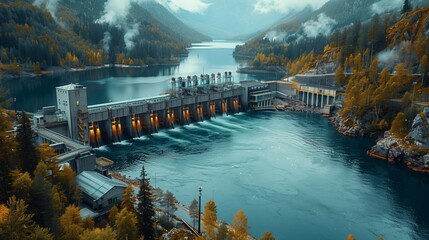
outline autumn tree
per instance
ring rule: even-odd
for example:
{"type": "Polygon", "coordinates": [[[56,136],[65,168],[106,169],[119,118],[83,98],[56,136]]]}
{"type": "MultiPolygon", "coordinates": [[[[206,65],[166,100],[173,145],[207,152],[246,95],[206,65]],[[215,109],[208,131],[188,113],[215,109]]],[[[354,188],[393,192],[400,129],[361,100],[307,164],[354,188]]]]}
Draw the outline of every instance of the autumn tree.
{"type": "Polygon", "coordinates": [[[226,224],[221,224],[219,228],[218,227],[218,231],[217,235],[216,240],[223,240],[231,238],[229,237],[230,233],[229,232],[226,224]]]}
{"type": "Polygon", "coordinates": [[[193,222],[193,226],[195,227],[196,222],[198,218],[199,211],[198,206],[199,208],[198,204],[198,201],[195,199],[194,198],[190,205],[189,209],[189,213],[191,218],[193,222]]]}
{"type": "Polygon", "coordinates": [[[205,206],[204,207],[203,224],[204,230],[206,233],[207,239],[212,240],[216,239],[217,218],[217,210],[215,202],[212,200],[208,200],[205,206]]]}
{"type": "Polygon", "coordinates": [[[30,240],[35,239],[53,239],[52,235],[48,231],[47,229],[38,226],[32,221],[33,214],[27,213],[28,206],[24,200],[18,200],[13,195],[8,202],[8,210],[6,215],[0,223],[0,239],[13,239],[17,240],[26,239],[30,240]]]}
{"type": "Polygon", "coordinates": [[[140,178],[140,189],[137,197],[139,202],[137,209],[138,227],[140,235],[144,236],[144,240],[154,240],[156,236],[156,232],[155,213],[153,205],[153,199],[152,190],[150,184],[149,179],[146,174],[144,166],[143,166],[141,171],[140,178]]]}
{"type": "Polygon", "coordinates": [[[347,238],[347,240],[355,240],[354,236],[351,234],[349,234],[347,238]]]}
{"type": "Polygon", "coordinates": [[[133,192],[132,185],[128,185],[123,194],[122,198],[121,207],[122,209],[125,208],[130,212],[136,213],[134,212],[136,211],[134,206],[135,202],[135,198],[133,194],[133,192]]]}
{"type": "Polygon", "coordinates": [[[275,240],[275,238],[272,234],[271,232],[264,232],[263,236],[259,239],[262,240],[275,240]]]}
{"type": "Polygon", "coordinates": [[[115,231],[109,226],[103,228],[87,229],[80,235],[79,239],[82,240],[115,240],[117,239],[117,235],[115,231]]]}
{"type": "Polygon", "coordinates": [[[81,197],[81,193],[76,181],[76,172],[74,172],[72,168],[68,166],[63,166],[63,167],[62,171],[59,171],[56,176],[54,176],[58,184],[61,188],[63,190],[68,202],[71,204],[76,204],[80,201],[81,197]]]}
{"type": "Polygon", "coordinates": [[[347,79],[344,73],[344,70],[342,66],[340,65],[337,69],[335,75],[335,81],[337,85],[341,86],[345,86],[347,83],[347,79]]]}
{"type": "Polygon", "coordinates": [[[117,234],[117,239],[120,240],[134,240],[138,239],[138,230],[136,225],[137,223],[137,219],[134,213],[127,210],[127,208],[123,208],[118,214],[116,218],[115,226],[115,230],[117,234]]]}
{"type": "Polygon", "coordinates": [[[19,170],[15,170],[11,172],[12,178],[13,176],[12,187],[13,195],[14,195],[19,199],[21,199],[27,202],[29,202],[32,183],[33,182],[30,176],[27,172],[23,173],[19,172],[19,170]]]}
{"type": "Polygon", "coordinates": [[[116,221],[116,217],[119,212],[119,210],[117,206],[115,205],[113,205],[110,210],[109,213],[108,219],[109,219],[110,226],[114,226],[116,221]]]}
{"type": "Polygon", "coordinates": [[[17,155],[20,165],[22,172],[27,172],[32,175],[39,161],[39,157],[35,147],[32,140],[33,138],[33,134],[31,128],[31,123],[27,115],[24,111],[18,121],[18,127],[16,135],[16,141],[18,144],[17,155]]]}
{"type": "Polygon", "coordinates": [[[62,239],[67,240],[77,240],[79,239],[79,235],[84,231],[83,222],[80,213],[80,209],[73,205],[71,205],[66,208],[65,212],[60,218],[60,223],[62,231],[62,239]]]}
{"type": "Polygon", "coordinates": [[[246,216],[245,215],[243,210],[239,210],[233,219],[233,233],[235,237],[236,240],[247,240],[248,238],[248,231],[250,227],[248,226],[247,222],[248,220],[246,216]]]}
{"type": "Polygon", "coordinates": [[[396,116],[392,123],[392,125],[390,131],[393,134],[397,137],[402,138],[404,138],[408,133],[405,119],[405,115],[403,112],[399,112],[396,116]]]}

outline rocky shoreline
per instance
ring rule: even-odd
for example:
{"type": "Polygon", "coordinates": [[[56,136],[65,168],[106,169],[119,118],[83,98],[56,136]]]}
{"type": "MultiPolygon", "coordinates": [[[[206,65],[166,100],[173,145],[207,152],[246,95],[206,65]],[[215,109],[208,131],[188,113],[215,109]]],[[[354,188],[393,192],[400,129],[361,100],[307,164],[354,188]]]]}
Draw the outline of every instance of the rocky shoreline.
{"type": "MultiPolygon", "coordinates": [[[[392,164],[401,163],[410,169],[414,171],[429,174],[429,156],[428,152],[429,144],[429,126],[426,117],[429,117],[429,108],[425,108],[422,114],[418,114],[415,118],[410,132],[404,140],[396,137],[387,130],[382,136],[378,138],[375,145],[367,151],[368,155],[374,158],[385,160],[392,164]]],[[[347,126],[347,120],[344,122],[339,114],[335,114],[329,118],[329,119],[338,132],[347,136],[355,137],[369,135],[362,127],[358,125],[351,127],[347,126]]]]}

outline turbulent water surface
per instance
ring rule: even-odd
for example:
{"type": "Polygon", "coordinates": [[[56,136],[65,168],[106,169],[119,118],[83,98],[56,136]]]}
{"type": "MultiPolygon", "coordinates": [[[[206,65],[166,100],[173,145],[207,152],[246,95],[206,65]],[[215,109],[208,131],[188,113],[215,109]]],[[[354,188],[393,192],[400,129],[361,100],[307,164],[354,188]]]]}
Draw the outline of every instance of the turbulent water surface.
{"type": "MultiPolygon", "coordinates": [[[[384,161],[368,158],[364,153],[375,141],[365,138],[350,138],[339,135],[324,117],[313,114],[285,112],[252,112],[228,116],[218,116],[214,119],[160,132],[152,135],[96,149],[97,156],[106,156],[115,161],[115,169],[133,178],[138,176],[142,165],[146,167],[153,186],[172,191],[180,202],[188,204],[198,196],[198,187],[203,186],[203,201],[213,198],[218,206],[218,218],[231,223],[233,215],[240,209],[244,210],[249,219],[250,233],[259,238],[264,231],[271,231],[279,239],[345,239],[350,232],[358,239],[376,239],[378,235],[386,239],[429,239],[429,180],[427,176],[413,173],[402,167],[387,165],[384,161]]],[[[151,67],[143,69],[105,69],[32,79],[17,79],[5,81],[6,88],[10,91],[10,97],[17,97],[17,108],[33,111],[47,105],[55,105],[55,86],[77,81],[88,87],[88,102],[92,104],[156,95],[168,89],[170,76],[184,76],[205,73],[233,71],[235,81],[257,77],[246,75],[236,75],[235,71],[240,63],[232,58],[233,43],[219,42],[196,45],[190,50],[189,57],[183,59],[179,67],[151,67]]]]}

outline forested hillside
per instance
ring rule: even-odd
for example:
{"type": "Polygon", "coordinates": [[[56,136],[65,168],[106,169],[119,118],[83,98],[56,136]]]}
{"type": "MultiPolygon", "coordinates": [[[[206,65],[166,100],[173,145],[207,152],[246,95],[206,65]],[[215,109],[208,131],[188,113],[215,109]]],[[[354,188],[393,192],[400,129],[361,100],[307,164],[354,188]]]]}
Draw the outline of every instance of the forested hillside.
{"type": "MultiPolygon", "coordinates": [[[[331,0],[320,8],[314,11],[310,8],[306,8],[299,12],[282,20],[283,22],[252,39],[241,46],[237,46],[234,53],[235,56],[245,57],[251,60],[250,65],[260,66],[269,65],[286,65],[286,63],[300,58],[303,54],[307,55],[312,54],[316,55],[323,54],[326,45],[334,41],[341,41],[345,47],[341,49],[343,57],[360,49],[373,48],[374,52],[379,51],[385,48],[385,29],[399,19],[400,8],[388,8],[384,9],[379,3],[385,1],[356,0],[352,1],[338,0],[331,0]]],[[[424,6],[429,4],[427,1],[415,1],[420,6],[424,6]]]]}
{"type": "Polygon", "coordinates": [[[145,9],[139,4],[131,2],[128,9],[112,11],[112,7],[103,0],[79,1],[65,0],[60,2],[53,8],[45,4],[37,5],[30,1],[5,1],[0,4],[0,51],[1,69],[10,73],[16,74],[25,69],[33,69],[37,74],[46,67],[55,66],[68,68],[72,67],[95,66],[115,63],[119,64],[140,65],[177,62],[176,57],[187,53],[186,47],[190,47],[190,40],[184,37],[158,21],[145,9]]]}

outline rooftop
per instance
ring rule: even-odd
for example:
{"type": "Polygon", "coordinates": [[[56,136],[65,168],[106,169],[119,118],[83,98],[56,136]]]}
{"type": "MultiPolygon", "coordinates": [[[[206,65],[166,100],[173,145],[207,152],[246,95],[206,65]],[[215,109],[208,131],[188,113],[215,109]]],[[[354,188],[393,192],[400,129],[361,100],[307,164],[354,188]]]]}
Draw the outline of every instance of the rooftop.
{"type": "Polygon", "coordinates": [[[127,186],[126,184],[120,181],[115,179],[111,179],[100,174],[94,171],[84,171],[76,176],[77,183],[80,188],[85,194],[89,195],[92,199],[97,200],[99,199],[112,189],[118,187],[126,188],[127,186]]]}
{"type": "Polygon", "coordinates": [[[55,88],[65,90],[70,90],[81,89],[85,87],[79,84],[70,83],[72,84],[61,86],[55,88]]]}

